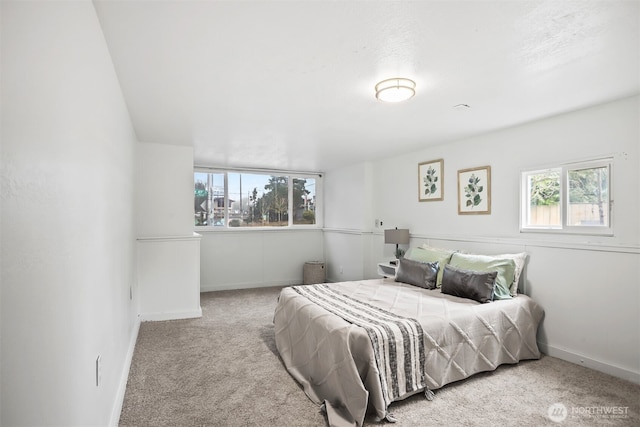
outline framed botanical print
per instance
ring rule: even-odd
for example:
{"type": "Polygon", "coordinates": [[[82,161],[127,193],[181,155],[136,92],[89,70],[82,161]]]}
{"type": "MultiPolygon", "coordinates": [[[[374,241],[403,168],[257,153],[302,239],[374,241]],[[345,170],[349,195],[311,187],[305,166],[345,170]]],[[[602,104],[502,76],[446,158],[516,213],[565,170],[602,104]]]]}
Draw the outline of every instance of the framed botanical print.
{"type": "Polygon", "coordinates": [[[491,170],[490,166],[484,166],[481,167],[458,170],[458,214],[462,215],[467,214],[491,214],[491,170]]]}
{"type": "Polygon", "coordinates": [[[442,201],[444,196],[443,169],[443,159],[439,159],[430,161],[419,163],[418,168],[418,178],[419,200],[420,202],[429,201],[442,201]]]}

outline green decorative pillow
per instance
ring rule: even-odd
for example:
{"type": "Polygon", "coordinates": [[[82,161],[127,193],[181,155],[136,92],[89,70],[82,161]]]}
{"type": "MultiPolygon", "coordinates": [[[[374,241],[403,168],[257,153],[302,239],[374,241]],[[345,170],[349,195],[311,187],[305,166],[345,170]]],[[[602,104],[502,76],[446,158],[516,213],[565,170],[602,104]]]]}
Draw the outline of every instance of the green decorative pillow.
{"type": "Polygon", "coordinates": [[[488,272],[497,271],[497,276],[495,282],[494,295],[494,299],[508,299],[512,298],[510,290],[515,278],[516,265],[513,259],[505,258],[499,258],[491,256],[470,254],[454,253],[451,258],[450,263],[453,267],[480,272],[488,272]]]}
{"type": "Polygon", "coordinates": [[[508,259],[512,259],[515,263],[515,269],[514,280],[510,287],[510,293],[512,296],[516,296],[521,275],[525,265],[526,261],[527,254],[524,252],[520,253],[493,255],[491,256],[495,258],[508,259]]]}
{"type": "Polygon", "coordinates": [[[415,247],[408,250],[404,257],[411,260],[426,263],[432,263],[437,262],[440,268],[437,275],[436,286],[440,287],[442,283],[442,278],[445,264],[448,264],[455,251],[443,249],[426,247],[425,245],[421,247],[415,247]]]}

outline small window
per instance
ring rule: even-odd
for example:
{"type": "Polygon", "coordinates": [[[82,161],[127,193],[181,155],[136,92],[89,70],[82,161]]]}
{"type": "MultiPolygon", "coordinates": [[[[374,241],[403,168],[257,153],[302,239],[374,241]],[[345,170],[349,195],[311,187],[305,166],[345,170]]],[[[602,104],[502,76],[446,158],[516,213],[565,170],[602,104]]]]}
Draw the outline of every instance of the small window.
{"type": "Polygon", "coordinates": [[[542,170],[526,171],[522,173],[522,189],[521,230],[526,231],[543,231],[588,234],[612,234],[611,217],[612,208],[611,191],[611,181],[612,159],[604,159],[595,161],[568,164],[542,170]]]}
{"type": "Polygon", "coordinates": [[[318,207],[316,188],[320,178],[319,175],[264,173],[237,171],[209,171],[202,169],[194,172],[194,214],[196,227],[281,227],[310,225],[315,226],[318,207]]]}

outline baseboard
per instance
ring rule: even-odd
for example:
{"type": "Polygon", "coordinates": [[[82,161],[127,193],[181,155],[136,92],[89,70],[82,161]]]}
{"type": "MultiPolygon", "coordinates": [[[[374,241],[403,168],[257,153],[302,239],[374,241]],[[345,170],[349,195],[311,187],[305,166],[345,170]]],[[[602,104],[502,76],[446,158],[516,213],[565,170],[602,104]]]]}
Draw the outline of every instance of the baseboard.
{"type": "Polygon", "coordinates": [[[202,317],[202,311],[200,307],[196,310],[181,311],[169,312],[145,313],[140,313],[140,320],[144,322],[145,321],[158,321],[173,320],[182,319],[197,318],[202,317]]]}
{"type": "Polygon", "coordinates": [[[549,345],[538,341],[538,345],[541,352],[547,355],[554,357],[582,366],[602,372],[640,385],[640,373],[631,371],[627,369],[616,366],[581,355],[572,352],[568,350],[549,345]]]}
{"type": "Polygon", "coordinates": [[[267,287],[286,286],[297,285],[302,284],[300,279],[290,279],[276,282],[247,282],[243,283],[223,284],[201,284],[200,292],[212,292],[216,291],[229,290],[250,289],[267,287]]]}
{"type": "Polygon", "coordinates": [[[137,315],[132,334],[130,338],[129,345],[125,359],[125,362],[122,370],[113,408],[110,421],[109,426],[114,427],[118,426],[124,400],[128,378],[136,344],[141,322],[139,317],[137,315]]]}

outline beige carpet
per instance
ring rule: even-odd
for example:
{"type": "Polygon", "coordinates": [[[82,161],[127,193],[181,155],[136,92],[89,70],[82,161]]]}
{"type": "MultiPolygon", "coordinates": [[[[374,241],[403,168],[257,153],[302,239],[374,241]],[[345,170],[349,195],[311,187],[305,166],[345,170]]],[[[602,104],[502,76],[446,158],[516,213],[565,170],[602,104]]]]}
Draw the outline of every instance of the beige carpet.
{"type": "MultiPolygon", "coordinates": [[[[275,345],[272,319],[279,288],[258,289],[205,293],[201,295],[202,319],[142,323],[138,336],[120,420],[122,426],[327,426],[326,418],[316,405],[309,400],[281,363],[275,345]]],[[[526,361],[516,365],[505,365],[490,373],[483,373],[437,390],[435,400],[427,402],[421,394],[392,404],[390,410],[399,419],[395,426],[589,426],[593,425],[640,426],[640,386],[551,357],[535,361],[526,361]],[[553,404],[564,404],[554,415],[567,415],[561,422],[553,422],[547,413],[553,404]]],[[[365,425],[390,425],[367,419],[365,425]]]]}

